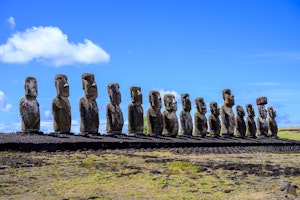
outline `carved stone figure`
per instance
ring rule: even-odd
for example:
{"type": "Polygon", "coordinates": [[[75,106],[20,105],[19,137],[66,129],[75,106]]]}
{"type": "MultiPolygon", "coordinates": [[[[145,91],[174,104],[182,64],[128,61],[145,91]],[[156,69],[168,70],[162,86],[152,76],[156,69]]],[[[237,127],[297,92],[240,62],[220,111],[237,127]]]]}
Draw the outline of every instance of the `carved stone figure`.
{"type": "Polygon", "coordinates": [[[36,98],[38,94],[37,87],[37,82],[35,78],[33,77],[27,77],[25,80],[25,97],[23,97],[20,101],[20,114],[22,122],[22,131],[28,133],[39,133],[40,125],[40,117],[39,104],[36,98]]]}
{"type": "Polygon", "coordinates": [[[266,119],[267,117],[267,111],[265,107],[265,104],[267,104],[267,98],[265,97],[260,97],[256,99],[256,102],[258,106],[258,112],[259,114],[256,121],[257,125],[257,135],[259,138],[263,138],[268,136],[268,124],[266,119]]]}
{"type": "Polygon", "coordinates": [[[221,133],[222,137],[229,138],[233,136],[234,135],[235,121],[234,112],[233,114],[232,108],[234,104],[234,95],[232,94],[230,89],[224,89],[222,92],[224,103],[221,108],[220,111],[222,121],[221,128],[221,133]]]}
{"type": "Polygon", "coordinates": [[[256,129],[256,124],[254,118],[255,116],[255,112],[251,104],[247,104],[246,107],[246,108],[248,115],[246,121],[246,136],[251,138],[255,138],[256,137],[257,127],[256,129]]]}
{"type": "Polygon", "coordinates": [[[177,102],[174,95],[172,94],[165,94],[164,97],[164,101],[165,109],[162,114],[163,118],[163,130],[162,135],[167,136],[175,137],[178,133],[178,119],[176,114],[177,108],[177,102]]]}
{"type": "Polygon", "coordinates": [[[193,121],[190,113],[191,109],[191,102],[189,96],[189,94],[182,94],[181,97],[182,102],[182,106],[183,110],[180,112],[180,116],[181,130],[179,135],[182,136],[192,136],[193,130],[193,121]]]}
{"type": "Polygon", "coordinates": [[[276,119],[276,110],[273,109],[273,107],[269,107],[268,110],[269,116],[268,120],[268,124],[270,132],[269,136],[273,138],[278,138],[277,134],[278,132],[278,128],[277,123],[275,117],[276,119]]]}
{"type": "Polygon", "coordinates": [[[210,135],[212,137],[218,137],[220,136],[221,124],[219,117],[220,113],[217,103],[218,102],[210,102],[210,112],[211,112],[209,116],[210,135]]]}
{"type": "Polygon", "coordinates": [[[127,135],[133,136],[136,135],[143,135],[144,124],[142,103],[142,95],[141,88],[136,86],[131,86],[133,87],[130,87],[131,100],[131,104],[129,104],[128,109],[128,130],[127,135]]]}
{"type": "Polygon", "coordinates": [[[119,90],[120,87],[118,83],[110,83],[107,88],[108,90],[108,95],[110,99],[110,103],[106,105],[106,120],[107,118],[106,130],[108,135],[120,134],[122,133],[122,129],[124,124],[124,120],[122,111],[120,107],[121,99],[121,94],[119,90]]]}
{"type": "Polygon", "coordinates": [[[194,115],[195,130],[193,135],[195,136],[199,136],[204,137],[206,136],[208,127],[207,120],[206,116],[205,115],[207,111],[207,108],[203,98],[196,98],[195,101],[195,105],[196,103],[197,110],[194,115]]]}
{"type": "Polygon", "coordinates": [[[69,85],[67,81],[67,77],[65,75],[61,74],[57,74],[55,77],[55,85],[57,93],[57,97],[52,100],[52,112],[54,119],[53,124],[55,133],[66,133],[66,134],[70,133],[71,125],[71,108],[70,103],[68,99],[69,95],[69,85]]]}
{"type": "Polygon", "coordinates": [[[236,123],[235,137],[240,138],[244,138],[246,133],[246,125],[244,120],[245,112],[243,108],[243,107],[238,105],[237,107],[236,105],[236,110],[237,114],[236,119],[235,125],[236,123]]]}
{"type": "Polygon", "coordinates": [[[84,97],[81,98],[79,103],[80,115],[81,119],[80,130],[82,134],[92,134],[97,135],[98,133],[99,125],[99,121],[98,106],[96,100],[98,96],[97,86],[94,77],[94,75],[89,73],[84,73],[82,76],[82,83],[84,91],[84,97]]]}
{"type": "Polygon", "coordinates": [[[162,102],[161,97],[159,92],[154,90],[149,92],[149,97],[150,107],[147,112],[147,121],[148,127],[147,131],[149,136],[154,136],[161,135],[163,130],[163,117],[161,113],[162,102]]]}

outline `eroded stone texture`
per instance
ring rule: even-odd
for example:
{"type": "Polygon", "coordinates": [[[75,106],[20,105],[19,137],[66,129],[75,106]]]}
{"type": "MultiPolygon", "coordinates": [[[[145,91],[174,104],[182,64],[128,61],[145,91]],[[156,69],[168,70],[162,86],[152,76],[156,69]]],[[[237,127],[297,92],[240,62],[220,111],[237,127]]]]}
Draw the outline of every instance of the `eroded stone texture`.
{"type": "Polygon", "coordinates": [[[221,127],[221,123],[219,118],[220,112],[220,108],[219,110],[217,102],[210,102],[210,112],[211,112],[209,116],[210,135],[212,137],[219,137],[220,135],[221,127]]]}
{"type": "Polygon", "coordinates": [[[149,92],[149,97],[150,107],[147,112],[147,122],[148,126],[147,131],[149,136],[154,136],[161,135],[163,130],[163,117],[161,113],[162,102],[160,94],[158,91],[157,91],[154,90],[149,92]]]}
{"type": "Polygon", "coordinates": [[[142,103],[142,95],[141,88],[136,86],[131,86],[133,87],[130,87],[131,100],[131,104],[129,104],[128,109],[128,130],[127,135],[131,135],[132,136],[137,135],[141,135],[143,134],[144,124],[142,103]]]}
{"type": "Polygon", "coordinates": [[[203,98],[196,98],[195,101],[196,106],[197,110],[194,115],[194,117],[195,129],[193,134],[194,136],[198,136],[205,137],[207,133],[208,126],[207,121],[207,119],[205,115],[207,111],[207,108],[203,98]]]}
{"type": "Polygon", "coordinates": [[[269,116],[268,120],[268,124],[270,132],[269,136],[275,138],[277,138],[278,128],[276,118],[276,109],[275,111],[273,107],[269,107],[268,110],[269,116]]]}
{"type": "Polygon", "coordinates": [[[118,83],[110,83],[107,88],[108,90],[108,95],[110,99],[110,103],[106,105],[106,117],[107,121],[106,128],[107,134],[111,135],[114,134],[120,134],[122,133],[122,129],[124,124],[124,120],[122,111],[120,107],[121,99],[121,94],[119,90],[120,87],[118,83]]]}
{"type": "Polygon", "coordinates": [[[256,129],[256,124],[254,118],[255,116],[255,112],[251,104],[247,104],[246,107],[246,108],[248,115],[246,121],[246,136],[251,138],[255,138],[256,137],[257,127],[256,129]]]}
{"type": "Polygon", "coordinates": [[[177,108],[177,102],[174,95],[172,94],[165,94],[164,97],[164,101],[165,109],[162,114],[163,116],[163,130],[162,135],[167,136],[176,136],[178,133],[178,119],[176,114],[177,108]]]}
{"type": "Polygon", "coordinates": [[[190,99],[189,94],[183,94],[181,95],[182,105],[182,110],[180,113],[180,117],[181,129],[179,135],[182,136],[191,136],[193,132],[193,120],[191,116],[190,112],[192,108],[191,107],[191,103],[190,99]]]}
{"type": "Polygon", "coordinates": [[[99,124],[99,119],[98,106],[96,100],[98,96],[97,86],[95,80],[94,75],[89,73],[84,73],[82,76],[82,83],[84,91],[84,97],[81,98],[79,104],[80,114],[81,120],[80,129],[81,133],[86,134],[93,134],[97,135],[98,134],[99,124]]]}
{"type": "Polygon", "coordinates": [[[240,138],[244,138],[246,133],[246,125],[244,120],[245,112],[242,106],[237,105],[236,108],[236,114],[237,112],[236,120],[235,125],[236,123],[235,137],[240,138]]]}
{"type": "Polygon", "coordinates": [[[222,92],[224,103],[221,107],[220,112],[222,121],[221,128],[221,133],[222,137],[231,137],[234,135],[235,123],[235,119],[234,114],[232,110],[232,108],[234,104],[234,95],[232,94],[230,89],[224,89],[222,92]]]}
{"type": "Polygon", "coordinates": [[[39,104],[36,98],[38,94],[37,87],[37,82],[35,78],[33,77],[27,77],[25,80],[25,97],[21,98],[19,106],[20,106],[20,113],[22,124],[22,131],[30,133],[38,133],[40,128],[40,115],[39,104]]]}
{"type": "Polygon", "coordinates": [[[267,111],[265,107],[265,104],[267,104],[267,98],[265,97],[260,97],[256,99],[256,102],[258,106],[258,116],[256,121],[257,125],[257,136],[260,138],[267,137],[268,135],[268,124],[266,119],[267,117],[267,111]]]}
{"type": "Polygon", "coordinates": [[[55,85],[57,93],[57,97],[52,100],[52,112],[54,119],[53,124],[55,133],[70,133],[71,125],[71,108],[70,103],[68,99],[69,95],[69,84],[68,84],[66,75],[61,74],[57,74],[55,77],[55,85]]]}

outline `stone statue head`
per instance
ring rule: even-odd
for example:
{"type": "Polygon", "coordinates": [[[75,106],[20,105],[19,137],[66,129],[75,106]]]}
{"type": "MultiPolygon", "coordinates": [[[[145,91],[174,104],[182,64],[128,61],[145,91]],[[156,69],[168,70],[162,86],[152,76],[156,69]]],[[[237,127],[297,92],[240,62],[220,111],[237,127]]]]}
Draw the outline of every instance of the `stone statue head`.
{"type": "Polygon", "coordinates": [[[189,94],[182,94],[181,97],[183,110],[187,112],[190,112],[191,110],[191,102],[189,96],[189,94]]]}
{"type": "Polygon", "coordinates": [[[141,87],[135,86],[131,86],[133,87],[130,87],[131,100],[133,104],[140,105],[143,103],[142,96],[141,87]]]}
{"type": "Polygon", "coordinates": [[[98,96],[97,86],[95,81],[94,78],[94,74],[88,73],[84,73],[82,76],[82,83],[86,98],[88,99],[95,100],[98,96]]]}
{"type": "Polygon", "coordinates": [[[276,110],[272,107],[268,107],[268,111],[270,118],[274,119],[276,116],[276,110]]]}
{"type": "Polygon", "coordinates": [[[55,77],[55,85],[57,93],[57,96],[68,97],[69,95],[69,85],[67,81],[67,76],[62,74],[57,74],[55,77]]]}
{"type": "Polygon", "coordinates": [[[220,108],[219,110],[217,102],[210,102],[210,110],[213,115],[218,116],[219,116],[220,112],[220,108]]]}
{"type": "Polygon", "coordinates": [[[171,111],[176,111],[177,109],[177,102],[174,95],[172,94],[165,94],[164,97],[164,103],[166,110],[171,111]]]}
{"type": "Polygon", "coordinates": [[[205,114],[207,112],[207,108],[203,98],[196,98],[195,101],[196,106],[198,111],[202,114],[205,114]]]}
{"type": "Polygon", "coordinates": [[[35,78],[33,77],[27,77],[25,80],[25,94],[27,98],[36,98],[38,94],[37,87],[37,82],[35,78]]]}
{"type": "Polygon", "coordinates": [[[121,102],[121,94],[119,90],[119,86],[120,87],[118,83],[109,83],[107,89],[108,87],[108,93],[110,100],[111,103],[115,105],[119,105],[121,102]]]}
{"type": "Polygon", "coordinates": [[[246,109],[249,117],[254,117],[255,116],[255,112],[252,106],[252,104],[246,104],[246,109]]]}
{"type": "Polygon", "coordinates": [[[230,89],[224,89],[222,92],[223,97],[224,101],[224,103],[227,107],[231,107],[235,104],[234,99],[234,95],[232,94],[230,89]]]}
{"type": "Polygon", "coordinates": [[[259,115],[261,118],[266,119],[267,117],[267,111],[264,106],[265,105],[258,105],[259,115]]]}
{"type": "Polygon", "coordinates": [[[238,116],[243,117],[245,116],[245,112],[242,106],[238,105],[236,107],[236,111],[238,116]]]}
{"type": "Polygon", "coordinates": [[[149,101],[152,108],[154,108],[161,109],[162,105],[162,102],[161,97],[159,91],[157,91],[153,90],[149,92],[149,101]]]}

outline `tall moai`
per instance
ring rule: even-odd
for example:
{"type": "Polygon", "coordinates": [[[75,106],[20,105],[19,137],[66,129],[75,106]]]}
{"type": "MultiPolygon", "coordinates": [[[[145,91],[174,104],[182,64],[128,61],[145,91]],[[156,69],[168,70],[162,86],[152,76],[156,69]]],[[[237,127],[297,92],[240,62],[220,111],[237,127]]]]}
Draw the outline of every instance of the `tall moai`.
{"type": "Polygon", "coordinates": [[[246,124],[244,119],[245,113],[245,112],[242,106],[238,105],[236,107],[236,111],[237,115],[235,119],[236,120],[235,122],[236,126],[235,130],[235,134],[234,136],[238,138],[244,138],[246,134],[246,124]]]}
{"type": "Polygon", "coordinates": [[[270,133],[269,136],[273,138],[278,138],[277,134],[278,132],[278,128],[276,118],[276,110],[272,107],[268,107],[268,113],[269,115],[268,120],[268,124],[270,133]]]}
{"type": "Polygon", "coordinates": [[[162,135],[164,136],[168,136],[173,137],[177,135],[178,135],[178,128],[179,130],[178,123],[178,119],[176,114],[177,108],[177,102],[174,95],[172,94],[165,94],[164,97],[164,101],[165,109],[162,113],[163,119],[163,130],[162,135]]]}
{"type": "Polygon", "coordinates": [[[70,134],[71,126],[71,108],[70,103],[68,99],[69,95],[69,85],[67,80],[67,76],[62,74],[57,74],[55,77],[55,85],[57,93],[57,95],[52,101],[52,112],[54,119],[53,124],[55,133],[62,134],[70,134]]]}
{"type": "Polygon", "coordinates": [[[147,122],[148,126],[147,128],[147,132],[149,136],[154,136],[161,135],[163,130],[163,117],[161,111],[162,106],[162,102],[161,97],[159,91],[158,91],[153,90],[149,92],[149,99],[150,107],[147,111],[147,122]]]}
{"type": "Polygon", "coordinates": [[[98,106],[96,100],[98,96],[97,86],[95,81],[94,74],[88,73],[84,73],[82,76],[82,84],[84,92],[84,96],[80,99],[79,106],[81,121],[80,128],[80,132],[83,134],[89,134],[98,135],[99,123],[99,115],[98,106]]]}
{"type": "Polygon", "coordinates": [[[209,121],[210,133],[210,137],[214,137],[215,138],[220,136],[221,127],[221,123],[219,118],[220,112],[220,108],[218,108],[218,106],[217,102],[210,102],[210,110],[209,121]]]}
{"type": "Polygon", "coordinates": [[[234,135],[235,123],[235,118],[232,108],[235,102],[234,101],[234,95],[232,94],[230,89],[224,89],[222,92],[223,100],[224,98],[224,103],[221,107],[220,112],[222,122],[221,127],[221,136],[225,138],[229,138],[233,136],[234,135]]]}
{"type": "Polygon", "coordinates": [[[37,98],[38,95],[37,84],[36,78],[32,77],[27,77],[25,80],[25,97],[23,97],[20,101],[19,107],[20,109],[20,113],[22,124],[22,132],[27,133],[39,133],[40,127],[40,115],[39,104],[36,98],[37,98]]]}
{"type": "Polygon", "coordinates": [[[269,130],[268,124],[266,118],[267,120],[267,111],[265,107],[265,106],[267,103],[267,98],[265,97],[260,97],[256,99],[256,103],[258,106],[258,116],[256,121],[257,125],[257,135],[259,138],[263,138],[268,136],[268,128],[269,130]]]}
{"type": "Polygon", "coordinates": [[[127,135],[132,136],[139,135],[143,135],[144,124],[144,120],[142,104],[143,103],[142,96],[141,88],[137,86],[134,86],[130,87],[131,102],[128,107],[128,128],[127,135]]]}
{"type": "Polygon", "coordinates": [[[189,96],[189,94],[183,94],[181,95],[182,105],[182,110],[180,113],[180,119],[181,129],[179,135],[180,136],[192,136],[193,130],[193,121],[190,112],[192,108],[191,107],[191,102],[189,96]]]}
{"type": "Polygon", "coordinates": [[[248,104],[247,103],[246,108],[248,115],[246,121],[246,136],[250,138],[255,138],[256,136],[257,129],[256,124],[254,118],[255,116],[255,112],[253,107],[252,104],[248,104]]]}
{"type": "Polygon", "coordinates": [[[194,115],[194,119],[195,129],[193,135],[196,136],[205,137],[207,133],[208,128],[207,119],[205,115],[207,112],[207,108],[203,98],[196,98],[195,101],[196,106],[197,110],[194,115]]]}
{"type": "Polygon", "coordinates": [[[119,89],[120,87],[118,83],[109,83],[107,87],[108,91],[108,95],[110,99],[110,102],[107,104],[106,109],[106,118],[107,122],[106,127],[106,131],[108,135],[120,134],[122,133],[122,129],[124,124],[124,120],[122,111],[120,107],[121,99],[121,94],[119,89]]]}

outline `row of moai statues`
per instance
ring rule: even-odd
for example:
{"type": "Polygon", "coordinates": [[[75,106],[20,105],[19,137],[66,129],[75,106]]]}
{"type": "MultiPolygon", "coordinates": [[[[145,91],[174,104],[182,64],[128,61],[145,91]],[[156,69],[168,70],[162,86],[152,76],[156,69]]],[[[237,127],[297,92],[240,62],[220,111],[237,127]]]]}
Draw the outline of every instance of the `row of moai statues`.
{"type": "MultiPolygon", "coordinates": [[[[234,137],[242,138],[247,137],[272,137],[277,138],[277,134],[276,111],[271,107],[268,108],[269,117],[267,122],[267,111],[265,107],[267,101],[267,97],[260,97],[256,99],[259,114],[255,123],[254,119],[255,113],[251,104],[247,104],[246,108],[248,115],[246,121],[244,120],[245,112],[242,106],[236,106],[236,111],[237,115],[235,118],[232,108],[234,104],[234,97],[230,89],[224,89],[222,92],[224,103],[219,109],[217,102],[210,102],[210,112],[209,119],[206,118],[207,108],[203,98],[196,98],[195,102],[197,110],[194,116],[194,124],[190,112],[192,108],[189,94],[181,94],[182,106],[182,110],[180,113],[180,121],[181,127],[179,132],[179,122],[176,114],[177,108],[177,102],[173,94],[164,94],[164,100],[165,110],[161,113],[162,103],[160,92],[153,90],[149,92],[149,99],[150,107],[147,111],[147,134],[150,136],[194,136],[205,137],[209,135],[212,137],[223,137],[227,138],[234,137]],[[210,130],[208,135],[208,126],[209,124],[210,130]],[[221,115],[221,122],[218,116],[221,115]]],[[[97,85],[93,74],[87,73],[82,74],[82,85],[84,92],[84,96],[80,99],[79,106],[81,123],[80,124],[80,130],[81,134],[87,134],[98,135],[99,123],[99,110],[96,100],[98,96],[97,85]]],[[[55,84],[57,95],[52,102],[52,108],[54,132],[60,134],[70,134],[71,126],[71,107],[68,99],[69,93],[69,86],[66,75],[61,74],[55,75],[55,84]]],[[[25,97],[20,100],[20,113],[22,121],[22,131],[28,133],[39,133],[40,125],[40,118],[39,105],[36,99],[38,94],[37,89],[37,83],[35,77],[27,77],[25,81],[25,97]]],[[[106,128],[107,135],[122,134],[122,130],[124,123],[123,113],[120,107],[121,99],[120,86],[116,83],[112,83],[107,86],[110,101],[106,107],[106,117],[107,121],[106,128]]],[[[143,135],[144,127],[144,114],[142,106],[142,93],[140,87],[134,86],[130,88],[131,102],[128,107],[128,130],[126,134],[130,136],[143,135]]]]}

